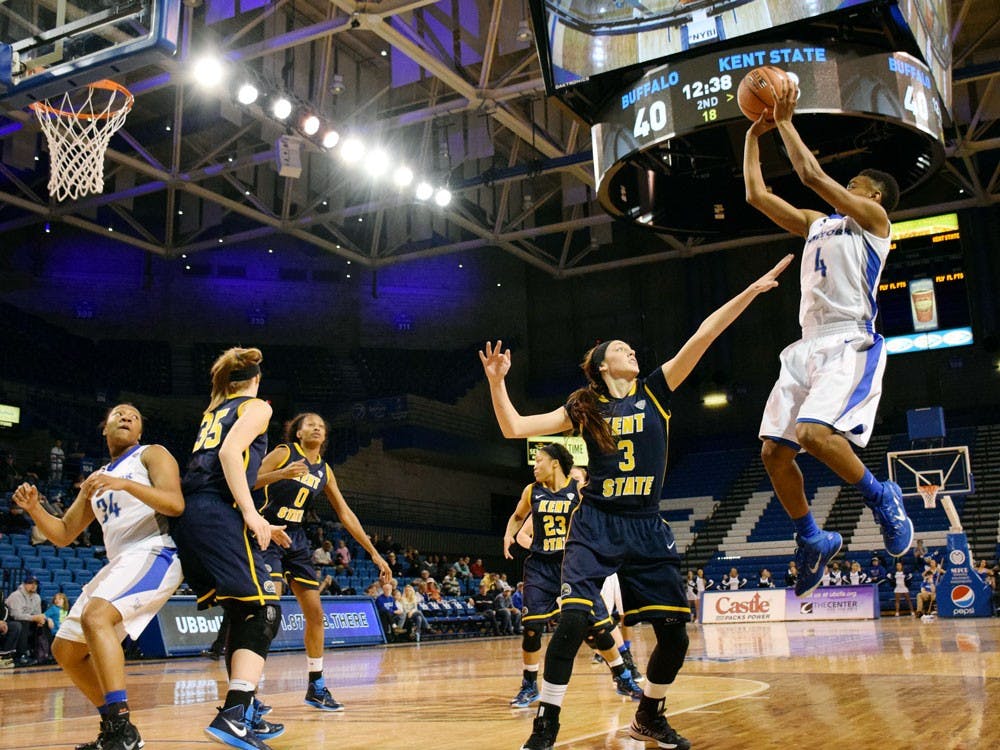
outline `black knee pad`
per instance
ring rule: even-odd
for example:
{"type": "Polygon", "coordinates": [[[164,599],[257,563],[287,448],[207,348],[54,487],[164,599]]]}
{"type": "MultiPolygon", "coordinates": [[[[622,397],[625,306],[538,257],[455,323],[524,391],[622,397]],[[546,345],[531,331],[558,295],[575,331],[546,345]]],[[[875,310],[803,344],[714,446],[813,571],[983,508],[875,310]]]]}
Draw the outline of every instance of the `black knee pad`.
{"type": "Polygon", "coordinates": [[[613,633],[613,625],[608,624],[592,629],[588,634],[586,640],[587,644],[596,651],[606,651],[613,648],[615,644],[613,633]]]}
{"type": "Polygon", "coordinates": [[[580,610],[564,610],[561,615],[559,623],[549,642],[545,655],[545,664],[544,673],[546,681],[558,685],[567,685],[571,676],[574,659],[590,628],[589,614],[580,610]]]}
{"type": "Polygon", "coordinates": [[[651,654],[647,670],[647,676],[650,681],[657,684],[671,684],[682,666],[689,644],[686,623],[660,620],[652,623],[657,642],[656,646],[651,654]]]}
{"type": "Polygon", "coordinates": [[[533,628],[529,627],[524,629],[522,637],[522,651],[529,653],[534,653],[541,650],[541,635],[540,631],[533,628]]]}
{"type": "Polygon", "coordinates": [[[229,645],[232,653],[241,649],[251,650],[266,659],[272,641],[280,628],[281,610],[280,605],[269,603],[262,605],[242,602],[237,605],[229,607],[231,618],[229,645]]]}

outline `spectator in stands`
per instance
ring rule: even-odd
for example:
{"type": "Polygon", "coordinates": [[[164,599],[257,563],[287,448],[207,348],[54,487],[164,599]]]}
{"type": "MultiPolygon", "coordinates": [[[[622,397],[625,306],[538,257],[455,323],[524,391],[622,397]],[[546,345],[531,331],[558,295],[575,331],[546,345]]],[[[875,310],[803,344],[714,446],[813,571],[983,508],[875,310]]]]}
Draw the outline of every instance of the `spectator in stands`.
{"type": "Polygon", "coordinates": [[[430,631],[428,623],[420,608],[421,598],[412,585],[405,585],[399,605],[403,613],[403,626],[409,633],[410,638],[418,643],[421,639],[421,633],[426,630],[430,631]]]}
{"type": "Polygon", "coordinates": [[[926,548],[922,539],[917,539],[912,552],[914,560],[914,571],[922,571],[926,565],[925,560],[927,553],[926,548]]]}
{"type": "Polygon", "coordinates": [[[605,341],[586,352],[582,367],[588,384],[571,394],[565,404],[549,412],[522,416],[511,402],[505,381],[512,360],[499,341],[478,353],[489,383],[491,399],[502,433],[509,439],[578,430],[587,444],[590,478],[567,534],[562,571],[563,596],[559,623],[546,651],[538,712],[524,750],[550,750],[556,743],[562,702],[571,676],[576,653],[590,631],[590,616],[595,607],[604,610],[599,591],[607,578],[618,572],[627,625],[650,620],[656,640],[646,672],[647,682],[629,731],[631,738],[687,750],[691,744],[675,732],[665,717],[666,693],[682,667],[688,647],[687,623],[691,618],[680,568],[681,558],[671,530],[658,516],[662,485],[666,473],[668,409],[672,392],[685,381],[713,341],[762,293],[778,285],[775,277],[793,260],[790,254],[754,283],[710,315],[672,357],[642,379],[634,350],[622,340],[605,341]]]}
{"type": "MultiPolygon", "coordinates": [[[[351,565],[352,557],[350,552],[344,540],[338,539],[333,551],[334,564],[336,568],[337,572],[352,576],[354,572],[351,565]]],[[[372,547],[373,557],[381,557],[372,547]]]]}
{"type": "Polygon", "coordinates": [[[429,601],[440,602],[442,599],[441,591],[436,582],[432,579],[425,582],[426,590],[425,598],[429,601]]]}
{"type": "Polygon", "coordinates": [[[522,634],[522,615],[519,608],[514,607],[511,596],[511,589],[507,588],[500,591],[494,599],[494,608],[497,613],[498,619],[501,623],[502,627],[502,634],[507,635],[522,634]]]}
{"type": "Polygon", "coordinates": [[[463,582],[468,582],[472,576],[469,564],[469,556],[463,556],[455,563],[456,577],[463,582]]]}
{"type": "Polygon", "coordinates": [[[56,439],[49,452],[49,480],[55,482],[61,482],[63,477],[63,471],[65,460],[65,454],[63,449],[61,440],[56,439]]]}
{"type": "Polygon", "coordinates": [[[758,588],[767,589],[775,588],[775,584],[771,573],[767,568],[763,568],[760,572],[758,578],[758,588]]]}
{"type": "Polygon", "coordinates": [[[432,577],[431,573],[428,569],[424,568],[420,570],[417,580],[422,581],[425,585],[431,582],[436,583],[436,580],[432,577]]]}
{"type": "Polygon", "coordinates": [[[856,561],[851,563],[851,567],[845,579],[845,585],[851,585],[853,586],[865,584],[869,582],[868,576],[862,571],[860,563],[856,561]]]}
{"type": "Polygon", "coordinates": [[[495,594],[490,594],[487,581],[481,581],[479,585],[478,593],[468,600],[468,604],[474,607],[477,613],[483,615],[492,635],[498,635],[500,631],[497,615],[494,609],[494,604],[495,594]]]}
{"type": "Polygon", "coordinates": [[[870,582],[879,585],[888,578],[888,573],[883,565],[880,557],[874,556],[871,561],[871,565],[866,573],[870,582]]]}
{"type": "Polygon", "coordinates": [[[453,569],[453,565],[449,561],[447,555],[439,555],[438,562],[436,570],[432,570],[431,573],[434,578],[439,581],[443,580],[448,571],[453,569]]]}
{"type": "Polygon", "coordinates": [[[13,453],[6,453],[0,460],[0,492],[11,491],[22,481],[22,475],[15,464],[13,453]]]}
{"type": "Polygon", "coordinates": [[[461,595],[461,586],[458,580],[455,576],[454,568],[450,568],[446,573],[441,583],[441,593],[446,597],[457,597],[461,595]]]}
{"type": "Polygon", "coordinates": [[[0,590],[0,658],[7,658],[7,655],[12,654],[16,657],[22,628],[22,623],[14,619],[10,615],[10,611],[6,604],[6,597],[0,590]]]}
{"type": "Polygon", "coordinates": [[[141,445],[143,418],[132,404],[119,404],[109,409],[101,429],[112,461],[85,479],[78,495],[62,518],[53,517],[41,506],[37,489],[25,483],[14,493],[14,501],[25,508],[48,539],[58,546],[67,546],[95,519],[103,528],[108,562],[89,582],[58,630],[51,650],[59,664],[101,715],[101,732],[92,747],[115,749],[140,746],[142,741],[130,718],[125,679],[125,656],[120,645],[126,634],[136,640],[159,610],[181,584],[182,572],[174,541],[166,530],[165,517],[177,517],[184,508],[178,465],[169,452],[160,445],[141,445]]]}
{"type": "Polygon", "coordinates": [[[38,637],[45,638],[46,619],[42,612],[41,599],[38,593],[38,579],[29,574],[18,588],[6,597],[6,605],[9,610],[9,619],[21,623],[16,648],[15,663],[19,666],[32,666],[37,663],[35,656],[38,637]]]}
{"type": "Polygon", "coordinates": [[[908,614],[913,615],[914,611],[913,603],[910,596],[909,585],[912,578],[911,574],[905,572],[904,567],[902,562],[896,561],[895,570],[889,577],[895,587],[893,589],[895,601],[895,615],[897,618],[900,614],[900,601],[905,598],[908,608],[908,614]]]}
{"type": "Polygon", "coordinates": [[[65,593],[60,591],[55,593],[52,598],[50,605],[43,614],[46,618],[46,623],[49,629],[51,636],[55,637],[61,625],[68,615],[70,610],[70,605],[67,597],[65,593]]]}
{"type": "Polygon", "coordinates": [[[315,549],[312,555],[312,562],[322,574],[327,573],[327,568],[332,568],[334,564],[333,551],[333,544],[328,540],[324,540],[319,547],[315,549]]]}
{"type": "Polygon", "coordinates": [[[393,576],[396,577],[401,576],[403,572],[403,566],[398,560],[395,552],[389,551],[386,559],[393,576]]]}
{"type": "MultiPolygon", "coordinates": [[[[334,472],[324,458],[329,427],[320,414],[305,412],[297,415],[285,425],[284,440],[263,458],[254,485],[255,499],[265,519],[274,526],[284,524],[291,543],[287,546],[271,545],[261,553],[278,595],[282,594],[286,581],[299,604],[305,621],[304,642],[306,653],[307,688],[304,703],[320,710],[335,712],[344,710],[344,706],[332,697],[323,673],[324,643],[324,613],[320,602],[321,586],[309,552],[309,542],[302,524],[304,507],[314,507],[323,497],[333,510],[344,529],[367,551],[380,571],[380,580],[387,581],[391,574],[387,564],[371,543],[360,521],[341,493],[334,472]]],[[[332,554],[336,572],[353,575],[350,553],[343,539],[338,539],[332,554]]],[[[324,590],[334,582],[324,575],[324,590]]]]}
{"type": "Polygon", "coordinates": [[[485,576],[486,572],[481,558],[476,558],[469,567],[469,570],[473,578],[482,578],[485,576]]]}
{"type": "Polygon", "coordinates": [[[846,581],[842,570],[838,561],[833,561],[830,567],[829,585],[834,586],[840,586],[845,585],[846,581]]]}
{"type": "Polygon", "coordinates": [[[30,534],[32,526],[29,516],[25,513],[23,509],[15,504],[5,513],[0,521],[0,530],[7,534],[25,533],[30,534]]]}
{"type": "Polygon", "coordinates": [[[926,614],[931,614],[933,607],[936,602],[936,582],[933,573],[929,570],[925,570],[922,575],[922,582],[917,597],[917,607],[916,616],[922,616],[926,614]]]}
{"type": "Polygon", "coordinates": [[[720,589],[735,591],[740,589],[746,586],[747,582],[746,578],[741,578],[737,569],[733,566],[728,574],[724,574],[721,581],[720,589]]]}
{"type": "Polygon", "coordinates": [[[395,640],[395,627],[401,627],[402,621],[402,612],[393,593],[393,587],[391,583],[384,583],[381,588],[381,592],[376,599],[375,604],[385,633],[390,641],[395,640]]]}
{"type": "Polygon", "coordinates": [[[514,590],[511,594],[511,601],[513,606],[523,614],[524,608],[524,582],[520,581],[516,585],[514,590]]]}
{"type": "Polygon", "coordinates": [[[839,533],[823,531],[813,517],[805,491],[803,475],[795,460],[801,450],[810,454],[859,491],[879,527],[887,550],[898,558],[912,545],[914,530],[906,511],[899,486],[890,480],[879,482],[856,454],[852,445],[867,446],[875,422],[886,358],[885,340],[873,330],[878,279],[891,247],[891,225],[887,212],[895,207],[900,192],[893,176],[868,168],[844,187],[828,176],[791,123],[799,88],[789,80],[776,87],[773,122],[761,117],[746,131],[743,170],[747,202],[782,228],[806,239],[803,253],[800,313],[801,338],[784,349],[780,358],[780,374],[767,401],[759,431],[764,465],[778,498],[794,526],[799,575],[794,593],[805,598],[820,582],[820,568],[836,556],[843,543],[839,533]],[[800,181],[838,212],[830,215],[795,206],[768,190],[761,171],[759,137],[774,127],[800,181]],[[834,262],[819,259],[820,237],[824,241],[823,253],[836,253],[834,262]]]}
{"type": "Polygon", "coordinates": [[[985,558],[981,558],[977,564],[976,571],[982,579],[992,590],[996,590],[996,581],[993,571],[987,562],[985,558]]]}
{"type": "Polygon", "coordinates": [[[925,557],[926,565],[925,570],[931,573],[935,586],[940,582],[940,579],[944,572],[937,559],[929,555],[925,557]]]}
{"type": "Polygon", "coordinates": [[[784,578],[784,583],[786,588],[794,588],[798,578],[797,563],[793,560],[788,562],[788,568],[786,571],[784,578]]]}
{"type": "Polygon", "coordinates": [[[820,586],[824,587],[828,587],[832,585],[832,566],[828,564],[824,566],[824,570],[820,582],[820,586]]]}

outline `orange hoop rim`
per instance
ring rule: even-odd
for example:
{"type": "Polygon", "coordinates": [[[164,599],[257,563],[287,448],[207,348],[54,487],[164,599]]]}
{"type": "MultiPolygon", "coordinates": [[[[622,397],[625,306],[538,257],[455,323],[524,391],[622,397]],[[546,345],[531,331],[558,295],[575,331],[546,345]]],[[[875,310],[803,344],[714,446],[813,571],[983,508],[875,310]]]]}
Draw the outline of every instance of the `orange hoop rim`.
{"type": "Polygon", "coordinates": [[[104,113],[93,114],[60,109],[49,104],[49,99],[31,103],[29,107],[34,111],[57,116],[81,120],[106,120],[120,114],[129,112],[134,104],[134,95],[123,85],[109,79],[103,79],[86,85],[89,89],[102,89],[119,93],[126,97],[123,105],[115,110],[104,113]]]}

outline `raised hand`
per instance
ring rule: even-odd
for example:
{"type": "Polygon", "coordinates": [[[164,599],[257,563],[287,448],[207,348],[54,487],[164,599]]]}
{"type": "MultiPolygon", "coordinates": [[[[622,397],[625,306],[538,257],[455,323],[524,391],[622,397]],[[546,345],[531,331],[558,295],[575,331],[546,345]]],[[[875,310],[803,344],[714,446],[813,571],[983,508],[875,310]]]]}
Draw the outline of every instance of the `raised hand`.
{"type": "Polygon", "coordinates": [[[497,340],[495,346],[491,346],[491,342],[486,342],[485,349],[479,352],[479,357],[483,365],[486,376],[491,383],[495,383],[501,381],[509,371],[511,366],[511,359],[510,350],[502,350],[502,341],[497,340]]]}
{"type": "Polygon", "coordinates": [[[794,254],[788,254],[781,259],[774,267],[752,284],[750,286],[751,290],[759,294],[770,290],[778,286],[777,278],[788,266],[794,258],[794,254]]]}
{"type": "Polygon", "coordinates": [[[774,87],[774,100],[773,117],[776,123],[782,121],[790,121],[792,117],[799,94],[798,85],[794,80],[785,76],[780,81],[778,86],[774,87]]]}
{"type": "Polygon", "coordinates": [[[26,511],[29,512],[39,505],[39,493],[35,486],[28,483],[22,483],[14,492],[12,498],[17,505],[26,511]]]}

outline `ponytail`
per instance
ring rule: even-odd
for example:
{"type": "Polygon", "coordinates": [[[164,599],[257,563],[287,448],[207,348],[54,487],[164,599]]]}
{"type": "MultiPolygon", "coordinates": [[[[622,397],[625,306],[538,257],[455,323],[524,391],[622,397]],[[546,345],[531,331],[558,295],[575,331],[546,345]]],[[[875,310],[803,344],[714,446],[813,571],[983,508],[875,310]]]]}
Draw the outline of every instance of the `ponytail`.
{"type": "Polygon", "coordinates": [[[256,348],[243,348],[235,347],[227,350],[216,360],[211,369],[212,385],[211,399],[207,410],[211,411],[234,394],[248,387],[249,383],[260,374],[260,364],[262,360],[262,352],[256,348]]]}
{"type": "Polygon", "coordinates": [[[580,366],[588,381],[588,385],[572,393],[569,398],[567,408],[571,420],[581,435],[589,436],[603,453],[608,454],[618,450],[616,438],[599,407],[599,397],[608,397],[607,388],[600,374],[599,368],[609,342],[605,342],[594,347],[587,352],[580,366]]]}

